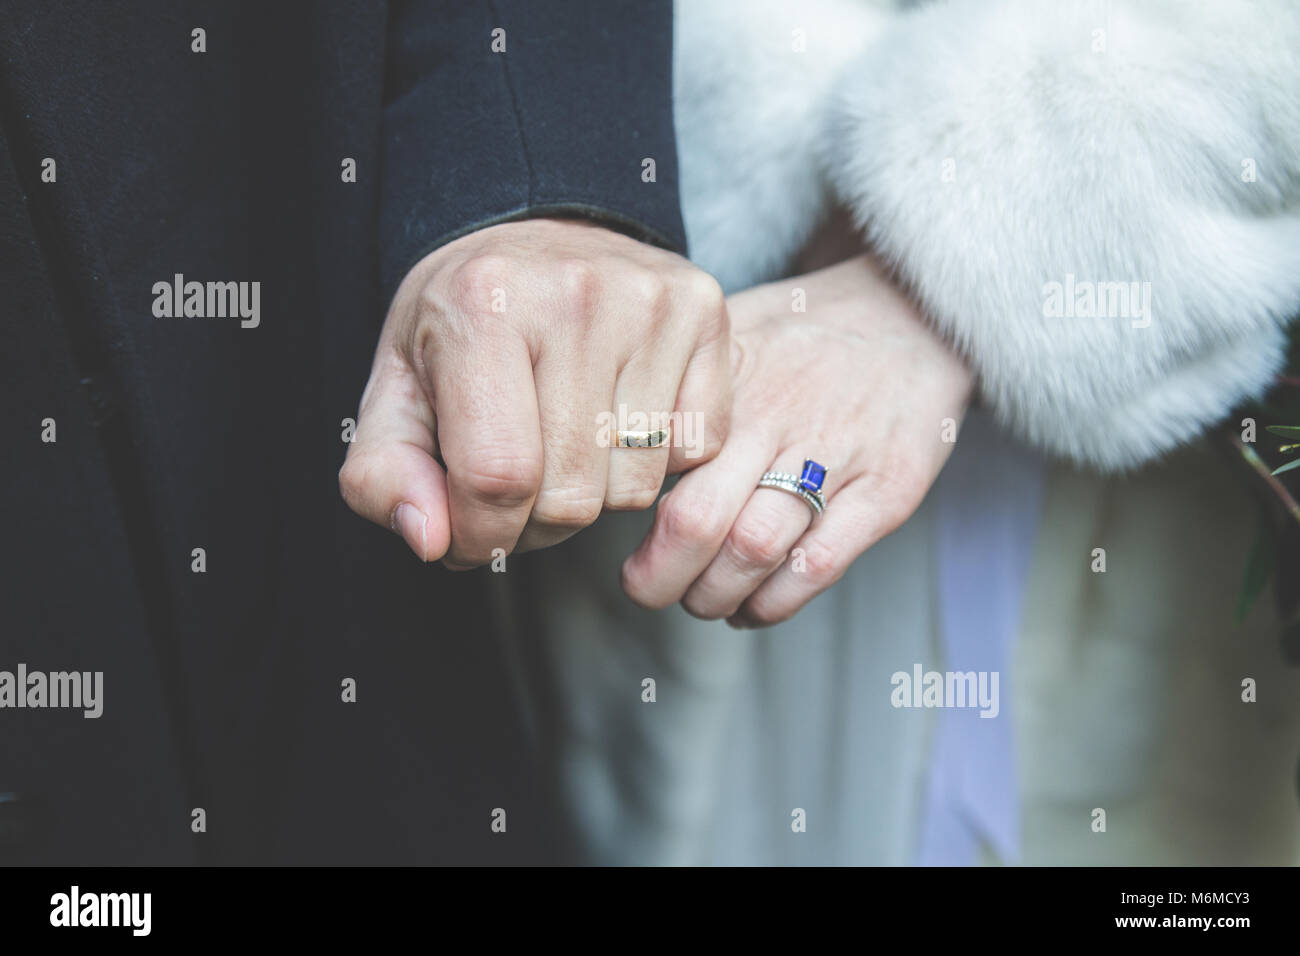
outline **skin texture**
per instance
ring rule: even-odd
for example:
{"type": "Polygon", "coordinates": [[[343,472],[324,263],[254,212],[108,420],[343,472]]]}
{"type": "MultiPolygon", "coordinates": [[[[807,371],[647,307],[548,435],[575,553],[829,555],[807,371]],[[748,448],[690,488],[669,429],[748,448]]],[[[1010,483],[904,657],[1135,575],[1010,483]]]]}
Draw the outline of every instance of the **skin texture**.
{"type": "Polygon", "coordinates": [[[971,394],[971,375],[958,357],[930,330],[916,310],[869,256],[859,255],[827,269],[745,291],[728,299],[733,331],[734,409],[726,442],[716,458],[687,474],[659,501],[652,530],[623,566],[623,588],[637,604],[658,609],[678,601],[699,618],[723,618],[736,627],[759,627],[783,621],[841,577],[855,558],[906,521],[920,504],[954,446],[943,440],[944,419],[960,423],[971,394]],[[782,490],[755,488],[760,475],[771,469],[799,474],[805,456],[813,458],[830,469],[823,488],[829,507],[815,522],[802,500],[782,490]],[[806,313],[791,309],[796,288],[806,293],[806,313]],[[787,558],[793,548],[802,549],[801,570],[787,558]]]}
{"type": "Polygon", "coordinates": [[[461,569],[489,563],[495,555],[554,545],[594,521],[603,510],[645,509],[655,502],[665,475],[711,459],[720,449],[730,417],[730,341],[726,302],[716,281],[683,258],[594,225],[562,220],[531,220],[493,226],[453,241],[421,260],[404,279],[385,320],[368,383],[362,397],[356,433],[339,476],[341,493],[353,511],[400,534],[418,558],[461,569]],[[621,449],[602,446],[600,422],[621,406],[646,414],[678,412],[695,416],[692,448],[621,449]]]}

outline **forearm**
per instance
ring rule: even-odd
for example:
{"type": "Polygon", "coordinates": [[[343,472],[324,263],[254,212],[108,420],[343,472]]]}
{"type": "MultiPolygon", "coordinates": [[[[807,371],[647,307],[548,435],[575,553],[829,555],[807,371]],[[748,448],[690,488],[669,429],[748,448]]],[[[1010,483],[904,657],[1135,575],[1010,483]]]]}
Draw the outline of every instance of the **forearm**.
{"type": "Polygon", "coordinates": [[[668,0],[591,4],[568,0],[543,4],[504,0],[490,2],[409,3],[396,9],[390,25],[384,114],[381,224],[383,283],[387,301],[411,267],[435,248],[475,230],[506,221],[541,216],[582,217],[654,245],[684,252],[685,238],[680,216],[671,97],[672,9],[668,0]]]}

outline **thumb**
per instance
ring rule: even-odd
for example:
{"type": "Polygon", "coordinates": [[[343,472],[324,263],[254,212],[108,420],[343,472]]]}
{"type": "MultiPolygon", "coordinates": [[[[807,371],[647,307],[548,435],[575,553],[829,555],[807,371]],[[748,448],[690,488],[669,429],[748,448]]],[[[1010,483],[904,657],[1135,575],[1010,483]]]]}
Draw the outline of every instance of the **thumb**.
{"type": "Polygon", "coordinates": [[[348,506],[356,513],[401,535],[413,552],[424,562],[440,560],[451,543],[446,475],[435,459],[435,415],[412,367],[395,352],[377,359],[362,399],[355,435],[339,475],[340,491],[348,506]]]}

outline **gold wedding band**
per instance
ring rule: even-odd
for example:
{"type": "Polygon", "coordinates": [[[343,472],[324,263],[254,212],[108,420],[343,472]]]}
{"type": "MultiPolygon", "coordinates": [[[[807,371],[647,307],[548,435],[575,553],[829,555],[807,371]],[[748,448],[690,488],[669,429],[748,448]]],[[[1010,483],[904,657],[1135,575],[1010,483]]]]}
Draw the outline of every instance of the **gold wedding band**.
{"type": "Polygon", "coordinates": [[[667,444],[669,433],[668,429],[656,429],[648,431],[630,431],[621,429],[616,431],[616,447],[629,448],[655,448],[667,444]]]}

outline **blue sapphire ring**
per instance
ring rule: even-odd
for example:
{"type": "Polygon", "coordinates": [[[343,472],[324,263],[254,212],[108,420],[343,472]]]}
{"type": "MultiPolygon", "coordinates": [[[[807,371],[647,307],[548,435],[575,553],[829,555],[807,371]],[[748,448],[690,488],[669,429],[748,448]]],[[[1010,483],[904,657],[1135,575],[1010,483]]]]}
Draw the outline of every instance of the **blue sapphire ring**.
{"type": "Polygon", "coordinates": [[[815,518],[824,512],[826,505],[822,487],[829,469],[811,459],[805,459],[801,475],[797,476],[787,472],[769,471],[760,478],[757,486],[781,489],[800,497],[810,508],[815,518]]]}

